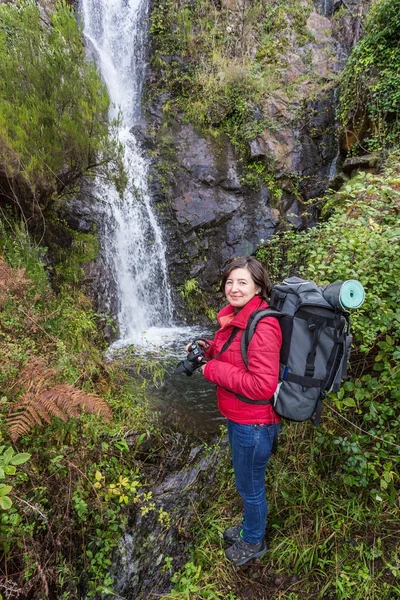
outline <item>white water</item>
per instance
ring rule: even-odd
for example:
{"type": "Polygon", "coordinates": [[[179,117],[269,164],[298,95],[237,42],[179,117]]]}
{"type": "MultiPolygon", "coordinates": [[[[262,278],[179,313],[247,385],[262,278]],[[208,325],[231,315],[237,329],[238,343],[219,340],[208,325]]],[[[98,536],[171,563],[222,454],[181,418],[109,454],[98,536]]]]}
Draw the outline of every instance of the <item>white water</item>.
{"type": "Polygon", "coordinates": [[[160,343],[161,338],[175,337],[175,330],[172,326],[172,302],[168,279],[162,234],[152,207],[148,189],[148,178],[149,166],[131,129],[141,121],[141,94],[146,65],[145,47],[148,5],[146,0],[81,0],[85,37],[94,51],[104,80],[108,88],[112,104],[110,120],[121,114],[121,120],[118,135],[124,149],[124,163],[128,176],[128,185],[122,200],[112,185],[97,180],[95,194],[104,205],[104,223],[103,244],[106,262],[116,281],[120,338],[113,346],[119,347],[131,344],[146,346],[160,343]]]}

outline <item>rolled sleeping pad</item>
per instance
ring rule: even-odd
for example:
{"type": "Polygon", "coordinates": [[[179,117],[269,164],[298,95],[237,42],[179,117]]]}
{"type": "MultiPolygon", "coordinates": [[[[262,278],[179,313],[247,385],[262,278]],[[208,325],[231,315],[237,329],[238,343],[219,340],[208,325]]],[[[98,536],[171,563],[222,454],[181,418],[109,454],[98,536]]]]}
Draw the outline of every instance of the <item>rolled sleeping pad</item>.
{"type": "Polygon", "coordinates": [[[363,303],[365,299],[365,292],[361,283],[356,280],[347,280],[343,282],[339,281],[331,284],[326,287],[323,292],[323,296],[326,301],[334,307],[339,307],[343,309],[355,309],[360,307],[363,303]]]}

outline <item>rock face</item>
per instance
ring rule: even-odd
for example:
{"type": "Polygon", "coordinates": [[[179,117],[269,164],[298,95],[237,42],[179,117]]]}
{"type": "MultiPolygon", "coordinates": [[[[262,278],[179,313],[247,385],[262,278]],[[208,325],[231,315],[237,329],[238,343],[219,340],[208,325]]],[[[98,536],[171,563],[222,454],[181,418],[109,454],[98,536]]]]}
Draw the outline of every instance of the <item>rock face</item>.
{"type": "MultiPolygon", "coordinates": [[[[304,201],[320,196],[334,179],[342,162],[338,143],[336,117],[337,93],[335,87],[336,76],[343,68],[351,46],[349,38],[354,16],[350,10],[339,21],[330,18],[343,4],[338,0],[330,2],[315,2],[305,23],[303,40],[299,42],[296,32],[289,29],[288,47],[277,56],[281,86],[274,89],[259,106],[254,106],[254,121],[260,123],[259,132],[248,142],[247,157],[239,156],[226,134],[202,132],[181,119],[179,115],[163,111],[163,106],[172,98],[169,91],[148,100],[145,106],[150,134],[143,132],[143,143],[155,156],[152,172],[152,193],[158,207],[168,251],[167,256],[172,284],[176,289],[195,276],[201,290],[215,294],[221,270],[232,257],[253,253],[262,240],[268,240],[275,231],[288,225],[298,228],[313,224],[315,216],[305,211],[304,201]],[[270,178],[248,188],[244,165],[266,168],[270,178]],[[168,137],[167,152],[162,139],[168,137]]],[[[222,5],[236,15],[238,0],[230,0],[222,5]]],[[[162,55],[162,62],[170,64],[183,58],[162,55]]],[[[356,0],[351,8],[358,9],[356,0]]],[[[150,73],[149,80],[157,76],[150,73]]]]}
{"type": "MultiPolygon", "coordinates": [[[[250,160],[272,165],[275,172],[276,189],[281,193],[278,199],[265,183],[257,190],[251,189],[243,183],[243,170],[234,149],[227,136],[222,134],[217,138],[200,132],[192,125],[173,121],[169,130],[173,141],[167,171],[167,185],[160,183],[159,163],[156,159],[153,164],[151,190],[159,212],[167,248],[167,257],[172,285],[176,289],[187,280],[196,277],[202,290],[214,294],[223,268],[232,257],[252,254],[261,243],[269,239],[277,229],[287,222],[298,228],[310,223],[311,216],[305,217],[303,201],[321,195],[334,175],[338,161],[335,114],[335,89],[330,89],[317,99],[294,106],[281,91],[270,98],[264,108],[264,115],[274,119],[278,126],[272,130],[267,129],[249,143],[250,160]]],[[[145,138],[142,143],[151,148],[151,138],[145,138]]]]}
{"type": "MultiPolygon", "coordinates": [[[[239,154],[223,131],[201,131],[183,119],[181,114],[164,110],[171,98],[171,92],[159,89],[157,94],[148,96],[144,106],[147,121],[136,127],[134,132],[148,156],[152,158],[150,189],[163,231],[170,280],[175,291],[176,316],[182,320],[198,320],[199,314],[187,309],[177,290],[196,277],[201,295],[205,291],[206,302],[218,303],[216,292],[222,269],[232,257],[253,253],[261,242],[267,240],[279,229],[290,225],[299,229],[315,222],[315,215],[306,212],[304,202],[323,194],[330,182],[339,180],[337,175],[343,161],[338,144],[335,112],[337,102],[336,75],[343,67],[354,37],[354,15],[359,3],[355,0],[339,19],[330,18],[342,5],[340,0],[316,1],[305,22],[303,39],[300,43],[293,28],[288,30],[288,44],[286,51],[279,49],[277,57],[279,86],[275,86],[259,105],[252,108],[257,132],[248,142],[247,152],[239,154]],[[270,176],[255,182],[248,179],[248,164],[256,174],[259,168],[270,176]]],[[[99,311],[116,314],[117,307],[106,304],[104,299],[112,297],[112,274],[106,274],[101,254],[97,261],[87,268],[87,279],[93,281],[99,311]]],[[[80,231],[86,230],[90,220],[78,202],[71,217],[80,231]]],[[[184,69],[183,57],[162,55],[162,62],[169,65],[177,63],[184,69]]],[[[236,15],[238,0],[229,0],[227,7],[236,15]]],[[[158,77],[150,71],[148,81],[158,77]]],[[[164,0],[152,0],[157,4],[164,0]]]]}
{"type": "MultiPolygon", "coordinates": [[[[163,215],[165,236],[167,243],[172,280],[177,285],[182,284],[182,272],[185,278],[198,277],[202,288],[210,290],[219,281],[221,268],[231,257],[252,253],[263,239],[268,239],[275,230],[279,220],[279,211],[271,206],[271,192],[264,186],[257,193],[242,185],[234,151],[225,135],[216,141],[209,136],[203,136],[191,125],[174,123],[173,136],[175,147],[175,164],[172,181],[168,191],[170,211],[163,215]]],[[[167,194],[153,185],[153,193],[157,202],[163,203],[167,194]]]]}
{"type": "Polygon", "coordinates": [[[197,516],[197,505],[210,499],[210,490],[214,489],[218,465],[226,452],[226,441],[221,446],[217,446],[211,453],[207,453],[202,446],[192,448],[184,467],[168,474],[160,483],[155,484],[151,492],[154,506],[151,511],[144,515],[132,505],[128,529],[122,537],[116,554],[112,573],[115,582],[112,596],[103,596],[103,600],[146,600],[152,597],[162,597],[173,588],[170,580],[172,572],[178,571],[188,559],[189,550],[195,542],[191,534],[191,529],[197,516]]]}

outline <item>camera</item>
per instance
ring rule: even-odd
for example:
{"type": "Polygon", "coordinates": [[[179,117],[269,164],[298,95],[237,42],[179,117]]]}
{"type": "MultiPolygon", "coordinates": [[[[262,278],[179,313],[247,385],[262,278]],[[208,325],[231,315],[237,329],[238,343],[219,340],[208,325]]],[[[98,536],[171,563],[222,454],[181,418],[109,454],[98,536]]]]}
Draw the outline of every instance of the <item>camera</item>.
{"type": "Polygon", "coordinates": [[[191,376],[195,370],[201,367],[205,360],[205,356],[202,349],[197,340],[194,340],[189,347],[189,352],[185,360],[181,361],[176,368],[176,372],[184,372],[187,376],[191,376]]]}

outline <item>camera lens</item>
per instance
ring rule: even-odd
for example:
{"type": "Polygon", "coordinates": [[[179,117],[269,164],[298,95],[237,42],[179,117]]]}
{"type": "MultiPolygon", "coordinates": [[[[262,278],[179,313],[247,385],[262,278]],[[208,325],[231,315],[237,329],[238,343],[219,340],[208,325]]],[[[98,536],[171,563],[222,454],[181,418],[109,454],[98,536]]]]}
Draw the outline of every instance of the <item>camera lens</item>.
{"type": "Polygon", "coordinates": [[[191,376],[195,370],[201,367],[203,363],[201,359],[203,359],[204,355],[201,347],[197,341],[193,341],[189,348],[189,352],[185,360],[182,361],[177,365],[176,370],[178,372],[184,372],[187,376],[191,376]]]}

